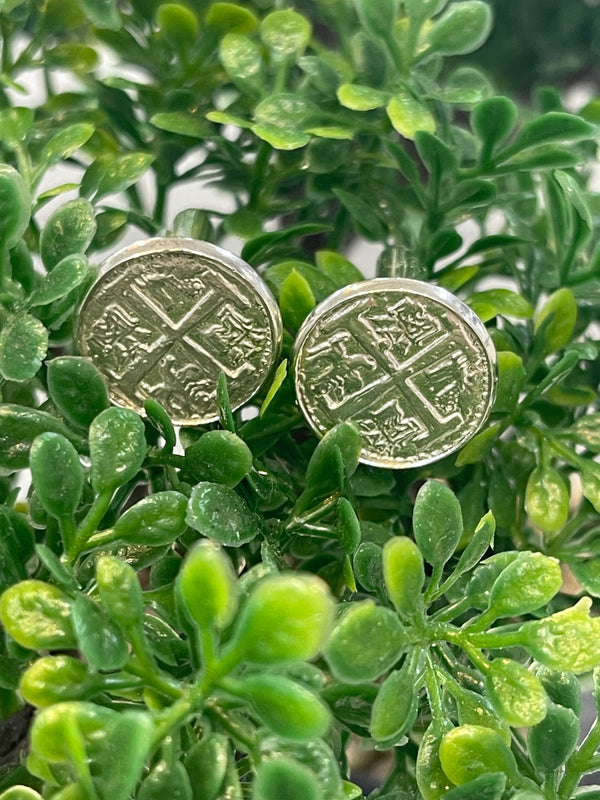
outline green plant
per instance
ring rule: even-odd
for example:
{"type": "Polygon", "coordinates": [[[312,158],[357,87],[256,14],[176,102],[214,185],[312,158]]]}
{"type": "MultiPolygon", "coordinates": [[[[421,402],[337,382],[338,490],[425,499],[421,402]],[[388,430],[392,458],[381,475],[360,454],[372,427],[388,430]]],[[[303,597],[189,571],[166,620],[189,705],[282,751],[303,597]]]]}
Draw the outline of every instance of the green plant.
{"type": "MultiPolygon", "coordinates": [[[[558,91],[543,87],[530,110],[495,92],[496,77],[466,64],[462,57],[482,46],[492,26],[490,7],[480,0],[314,0],[252,3],[60,0],[0,2],[2,44],[0,94],[0,495],[0,717],[8,724],[26,703],[36,707],[26,759],[10,758],[0,774],[0,800],[122,800],[168,796],[196,800],[358,799],[364,795],[349,773],[349,744],[388,752],[389,772],[371,798],[563,800],[598,797],[598,790],[577,790],[581,776],[599,767],[600,721],[579,745],[580,676],[600,667],[600,559],[598,543],[600,420],[595,319],[600,302],[599,201],[587,184],[595,147],[598,100],[576,115],[564,111],[558,91]],[[461,295],[486,324],[498,351],[498,393],[489,423],[458,454],[430,466],[396,473],[359,464],[360,436],[351,423],[341,423],[317,443],[296,406],[288,363],[296,330],[315,303],[364,275],[346,256],[358,236],[380,245],[377,273],[429,280],[461,295]],[[233,235],[243,240],[241,256],[259,271],[279,300],[285,326],[283,362],[256,402],[258,417],[231,411],[224,376],[218,385],[220,424],[179,430],[185,454],[176,453],[176,432],[164,409],[149,399],[145,417],[111,406],[101,373],[74,352],[73,331],[80,302],[95,279],[100,258],[132,229],[140,236],[167,233],[221,242],[233,235]],[[232,212],[192,206],[172,216],[168,201],[177,185],[200,181],[228,194],[232,212]],[[36,70],[43,74],[46,96],[34,109],[18,103],[22,86],[36,70]],[[26,503],[18,502],[20,472],[32,473],[26,503]],[[580,583],[574,598],[563,585],[567,568],[580,583]],[[69,168],[73,182],[56,184],[55,165],[69,168]],[[58,87],[66,69],[72,82],[67,91],[58,87]],[[141,178],[151,179],[154,192],[140,191],[141,178]]],[[[595,671],[595,701],[600,704],[600,672],[595,671]]]]}

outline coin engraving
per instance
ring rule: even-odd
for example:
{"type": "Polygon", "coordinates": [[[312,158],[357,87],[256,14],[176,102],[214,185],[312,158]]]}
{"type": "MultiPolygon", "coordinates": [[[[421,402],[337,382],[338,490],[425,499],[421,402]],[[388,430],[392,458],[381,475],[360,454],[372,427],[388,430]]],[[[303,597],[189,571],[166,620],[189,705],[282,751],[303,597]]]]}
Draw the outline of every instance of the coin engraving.
{"type": "Polygon", "coordinates": [[[277,306],[265,284],[248,265],[216,246],[191,240],[165,238],[152,240],[127,248],[109,259],[106,271],[90,291],[81,310],[78,337],[81,352],[92,360],[105,376],[112,399],[118,404],[141,412],[145,398],[153,398],[163,405],[177,424],[203,424],[217,419],[216,384],[221,371],[227,376],[231,404],[235,409],[249,400],[266,380],[278,357],[281,333],[281,324],[277,306]]]}
{"type": "Polygon", "coordinates": [[[352,420],[359,426],[364,444],[361,460],[372,465],[396,468],[418,466],[437,460],[458,449],[475,434],[487,417],[494,397],[494,349],[483,325],[468,308],[448,292],[421,282],[407,279],[375,279],[347,287],[326,300],[305,322],[298,335],[295,358],[295,376],[298,401],[309,423],[321,435],[341,420],[352,420]]]}

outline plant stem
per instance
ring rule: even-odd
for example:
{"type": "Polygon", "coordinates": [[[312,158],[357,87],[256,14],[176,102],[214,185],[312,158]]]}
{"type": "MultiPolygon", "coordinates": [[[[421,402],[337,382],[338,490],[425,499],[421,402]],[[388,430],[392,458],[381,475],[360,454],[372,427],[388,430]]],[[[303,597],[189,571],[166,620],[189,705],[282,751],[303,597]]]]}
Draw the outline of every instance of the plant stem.
{"type": "Polygon", "coordinates": [[[77,558],[84,549],[89,538],[97,529],[108,509],[114,492],[112,488],[101,491],[95,498],[86,516],[75,532],[73,546],[68,554],[68,563],[72,566],[77,558]]]}
{"type": "Polygon", "coordinates": [[[579,749],[573,754],[567,762],[564,776],[559,786],[558,797],[562,800],[570,800],[576,787],[580,780],[582,775],[590,769],[592,760],[596,751],[600,745],[600,717],[598,717],[579,749]]]}

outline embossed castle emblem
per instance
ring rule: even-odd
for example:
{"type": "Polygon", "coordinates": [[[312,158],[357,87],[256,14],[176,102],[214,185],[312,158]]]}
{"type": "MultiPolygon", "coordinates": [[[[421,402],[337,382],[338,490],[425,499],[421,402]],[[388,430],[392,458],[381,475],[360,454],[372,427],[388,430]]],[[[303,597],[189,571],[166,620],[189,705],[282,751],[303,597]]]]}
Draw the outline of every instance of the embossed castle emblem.
{"type": "Polygon", "coordinates": [[[216,384],[221,370],[227,376],[232,407],[238,408],[258,391],[269,375],[278,358],[281,336],[281,321],[277,305],[269,290],[253,269],[239,258],[209,243],[177,238],[157,238],[130,246],[112,256],[105,265],[105,271],[86,297],[81,311],[78,335],[80,352],[91,359],[104,375],[114,402],[140,412],[146,398],[153,398],[163,405],[177,424],[203,424],[217,419],[216,384]]]}
{"type": "Polygon", "coordinates": [[[393,468],[415,467],[435,461],[457,450],[473,436],[485,421],[494,399],[495,375],[495,355],[493,345],[483,324],[469,308],[447,291],[419,281],[397,278],[366,281],[348,286],[331,296],[312,312],[299,331],[296,345],[294,370],[298,401],[310,425],[320,436],[341,420],[353,420],[362,432],[364,446],[361,461],[372,465],[393,468]]]}

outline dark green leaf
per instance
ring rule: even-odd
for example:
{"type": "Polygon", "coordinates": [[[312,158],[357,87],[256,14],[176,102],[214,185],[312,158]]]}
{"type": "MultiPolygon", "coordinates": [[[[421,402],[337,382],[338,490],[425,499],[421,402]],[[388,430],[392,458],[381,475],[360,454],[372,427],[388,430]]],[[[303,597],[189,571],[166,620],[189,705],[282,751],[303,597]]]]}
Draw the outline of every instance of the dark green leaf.
{"type": "Polygon", "coordinates": [[[103,377],[94,365],[85,358],[73,356],[60,356],[47,362],[47,379],[49,393],[54,403],[66,420],[78,426],[87,428],[99,413],[108,408],[109,402],[107,389],[103,377]]]}
{"type": "Polygon", "coordinates": [[[517,107],[508,97],[499,96],[484,100],[475,107],[471,114],[471,127],[482,143],[482,154],[481,158],[483,162],[487,161],[496,146],[504,141],[510,133],[517,121],[517,107]]]}
{"type": "Polygon", "coordinates": [[[76,599],[72,607],[72,618],[73,626],[81,652],[90,665],[95,669],[108,670],[119,669],[130,659],[127,644],[119,628],[106,616],[101,607],[86,596],[81,594],[76,599]]]}
{"type": "Polygon", "coordinates": [[[413,529],[415,540],[425,560],[435,566],[441,566],[452,556],[461,538],[463,529],[462,513],[459,502],[453,492],[445,485],[437,481],[428,481],[418,492],[413,511],[413,529]]]}
{"type": "Polygon", "coordinates": [[[31,294],[29,300],[29,306],[35,306],[46,305],[64,296],[84,282],[89,273],[89,266],[86,256],[78,254],[73,254],[64,258],[55,266],[51,272],[44,276],[41,282],[31,294]]]}
{"type": "Polygon", "coordinates": [[[139,416],[133,412],[126,409],[111,407],[101,412],[90,425],[89,438],[91,466],[90,474],[92,486],[96,492],[104,492],[126,483],[134,477],[140,468],[145,457],[147,449],[144,426],[139,416]]]}
{"type": "Polygon", "coordinates": [[[96,224],[93,206],[87,200],[81,199],[66,202],[50,216],[43,229],[40,240],[40,253],[45,267],[49,271],[68,255],[85,253],[91,242],[96,232],[96,224]]]}
{"type": "Polygon", "coordinates": [[[205,536],[228,546],[238,547],[254,539],[260,531],[259,520],[237,493],[229,487],[209,482],[200,482],[194,487],[189,502],[186,520],[188,525],[205,536]]]}
{"type": "Polygon", "coordinates": [[[52,431],[63,435],[72,441],[77,438],[55,417],[43,411],[14,404],[0,404],[0,467],[10,471],[14,471],[27,468],[29,460],[29,451],[32,443],[37,436],[47,431],[52,431]]]}
{"type": "Polygon", "coordinates": [[[519,132],[513,143],[498,156],[499,160],[506,160],[522,150],[551,142],[565,142],[589,139],[596,135],[596,127],[577,116],[561,112],[549,112],[525,124],[519,132]]]}
{"type": "Polygon", "coordinates": [[[29,459],[33,485],[38,499],[47,513],[59,519],[71,516],[78,506],[83,488],[84,476],[83,468],[75,448],[65,437],[58,433],[46,432],[37,437],[32,443],[29,459]]]}
{"type": "Polygon", "coordinates": [[[94,24],[100,28],[115,30],[121,29],[121,19],[118,10],[116,0],[79,0],[86,15],[94,24]]]}
{"type": "Polygon", "coordinates": [[[235,434],[225,430],[217,430],[204,433],[197,442],[189,446],[185,451],[186,465],[196,481],[206,481],[234,488],[248,473],[252,466],[253,459],[252,454],[247,444],[235,434]]]}
{"type": "Polygon", "coordinates": [[[10,248],[14,247],[20,240],[28,226],[30,218],[32,198],[29,190],[22,176],[12,167],[6,164],[0,164],[0,217],[2,224],[0,231],[0,245],[10,248]]]}
{"type": "Polygon", "coordinates": [[[469,53],[479,48],[488,37],[492,24],[492,14],[489,5],[479,0],[462,0],[458,2],[454,2],[442,16],[436,19],[427,36],[431,49],[443,55],[457,55],[469,53]]]}

